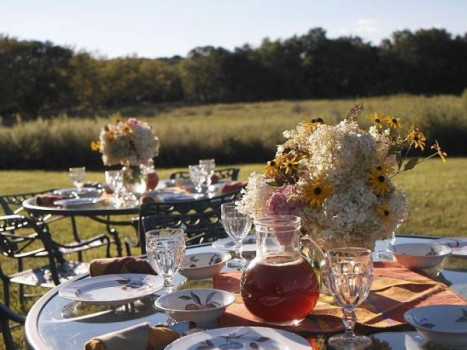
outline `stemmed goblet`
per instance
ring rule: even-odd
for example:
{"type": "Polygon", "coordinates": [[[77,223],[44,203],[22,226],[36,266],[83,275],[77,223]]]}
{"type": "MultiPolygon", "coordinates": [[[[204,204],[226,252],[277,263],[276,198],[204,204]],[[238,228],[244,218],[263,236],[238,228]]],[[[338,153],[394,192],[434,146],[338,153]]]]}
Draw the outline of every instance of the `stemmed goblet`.
{"type": "Polygon", "coordinates": [[[190,179],[195,185],[195,189],[198,193],[202,192],[202,184],[206,181],[207,175],[206,171],[205,170],[202,166],[198,165],[189,165],[189,173],[190,179]]]}
{"type": "Polygon", "coordinates": [[[234,240],[235,246],[236,257],[228,262],[226,266],[242,269],[246,267],[246,260],[242,254],[243,247],[242,242],[246,235],[250,232],[252,225],[252,220],[249,215],[239,212],[235,203],[225,203],[221,205],[221,218],[223,226],[228,236],[234,240]]]}
{"type": "Polygon", "coordinates": [[[208,188],[208,192],[212,182],[212,176],[214,175],[215,165],[215,159],[203,159],[199,160],[199,166],[203,168],[205,170],[206,174],[206,184],[208,188]]]}
{"type": "Polygon", "coordinates": [[[371,338],[360,335],[355,335],[354,330],[357,319],[355,312],[355,308],[363,302],[367,297],[370,291],[373,279],[373,265],[371,256],[372,252],[366,248],[349,247],[347,248],[338,248],[327,251],[326,264],[324,268],[324,273],[330,290],[335,300],[343,309],[343,323],[345,327],[345,333],[334,336],[328,339],[328,344],[331,349],[364,349],[371,344],[371,338]]]}
{"type": "Polygon", "coordinates": [[[156,272],[164,278],[164,286],[168,292],[172,291],[174,287],[173,281],[173,277],[179,270],[183,261],[185,253],[185,241],[183,229],[159,229],[157,230],[151,230],[146,232],[146,249],[148,260],[149,262],[156,272]]]}
{"type": "Polygon", "coordinates": [[[121,170],[107,170],[109,171],[105,171],[105,178],[106,184],[111,191],[113,196],[113,200],[116,205],[120,205],[122,200],[123,180],[123,174],[121,170]]]}
{"type": "Polygon", "coordinates": [[[84,184],[85,177],[86,175],[86,171],[85,167],[71,167],[73,168],[69,168],[69,175],[71,180],[73,184],[77,189],[78,195],[81,190],[84,184]]]}

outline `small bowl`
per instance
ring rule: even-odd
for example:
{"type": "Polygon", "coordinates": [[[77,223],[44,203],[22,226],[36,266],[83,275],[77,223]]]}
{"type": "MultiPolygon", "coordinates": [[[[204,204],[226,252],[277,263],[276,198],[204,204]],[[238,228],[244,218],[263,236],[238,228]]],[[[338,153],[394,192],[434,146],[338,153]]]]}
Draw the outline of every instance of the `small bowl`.
{"type": "Polygon", "coordinates": [[[182,290],[167,294],[160,297],[156,300],[155,305],[166,312],[169,317],[177,321],[194,321],[198,326],[201,324],[212,323],[224,314],[226,307],[234,302],[235,297],[232,293],[216,289],[207,289],[190,289],[182,290]]]}
{"type": "Polygon", "coordinates": [[[467,305],[432,305],[411,309],[404,314],[404,317],[407,322],[416,328],[421,337],[441,346],[455,348],[460,347],[464,350],[467,343],[467,305]]]}
{"type": "Polygon", "coordinates": [[[444,258],[452,252],[451,248],[437,243],[402,243],[389,246],[389,250],[393,253],[397,261],[401,264],[409,268],[414,268],[425,269],[433,267],[441,263],[444,258]]]}
{"type": "Polygon", "coordinates": [[[231,254],[224,252],[203,252],[205,253],[189,254],[185,255],[185,257],[179,272],[181,274],[189,279],[195,279],[197,280],[210,278],[220,272],[227,261],[231,259],[231,254]]]}

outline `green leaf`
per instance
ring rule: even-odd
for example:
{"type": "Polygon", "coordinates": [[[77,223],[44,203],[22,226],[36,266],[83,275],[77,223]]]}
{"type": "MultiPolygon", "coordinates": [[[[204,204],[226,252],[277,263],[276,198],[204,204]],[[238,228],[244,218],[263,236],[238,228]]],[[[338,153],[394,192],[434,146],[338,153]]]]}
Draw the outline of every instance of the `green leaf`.
{"type": "Polygon", "coordinates": [[[404,166],[404,171],[410,170],[414,168],[417,164],[419,160],[418,158],[412,158],[407,161],[407,162],[404,166]]]}
{"type": "Polygon", "coordinates": [[[179,299],[186,300],[191,300],[192,298],[188,296],[182,295],[184,296],[179,296],[179,299]]]}

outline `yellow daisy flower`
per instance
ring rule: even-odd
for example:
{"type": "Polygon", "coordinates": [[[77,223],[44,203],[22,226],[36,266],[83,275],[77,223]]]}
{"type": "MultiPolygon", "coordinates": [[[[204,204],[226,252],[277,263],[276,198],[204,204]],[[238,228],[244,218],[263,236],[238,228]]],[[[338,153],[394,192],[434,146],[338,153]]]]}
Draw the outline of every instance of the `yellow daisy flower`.
{"type": "Polygon", "coordinates": [[[383,217],[385,221],[389,221],[391,218],[391,211],[388,204],[385,202],[383,202],[378,208],[378,213],[383,217]]]}
{"type": "Polygon", "coordinates": [[[437,140],[435,140],[435,144],[432,145],[431,148],[432,149],[436,150],[438,154],[443,162],[444,164],[446,161],[447,153],[443,151],[439,145],[437,140]]]}
{"type": "Polygon", "coordinates": [[[101,146],[101,142],[99,141],[92,141],[90,145],[91,149],[91,150],[95,151],[99,151],[101,146]]]}
{"type": "Polygon", "coordinates": [[[283,162],[281,166],[284,170],[285,174],[291,174],[297,171],[298,169],[299,160],[302,158],[296,155],[292,157],[288,156],[289,157],[284,157],[283,162]]]}
{"type": "Polygon", "coordinates": [[[383,122],[384,118],[383,114],[379,115],[376,111],[373,115],[370,115],[366,118],[370,121],[375,125],[380,128],[384,127],[383,126],[383,122]]]}
{"type": "Polygon", "coordinates": [[[276,157],[276,158],[270,161],[268,161],[266,167],[264,168],[264,172],[265,176],[271,178],[275,178],[278,174],[280,170],[281,161],[280,157],[276,157]]]}
{"type": "Polygon", "coordinates": [[[123,127],[122,132],[127,134],[132,132],[132,130],[131,126],[127,125],[123,125],[125,126],[123,127]]]}
{"type": "Polygon", "coordinates": [[[314,208],[321,208],[322,205],[325,199],[334,193],[334,186],[331,184],[327,184],[327,179],[323,178],[324,179],[316,179],[309,182],[302,189],[304,201],[309,205],[314,208]]]}
{"type": "Polygon", "coordinates": [[[400,118],[393,117],[391,116],[387,116],[385,119],[385,120],[389,127],[394,128],[401,128],[401,125],[400,118]]]}
{"type": "Polygon", "coordinates": [[[414,148],[419,148],[423,151],[425,146],[426,138],[425,136],[417,127],[411,126],[408,136],[409,141],[416,147],[414,148]]]}
{"type": "Polygon", "coordinates": [[[114,129],[109,129],[106,135],[106,139],[108,142],[112,142],[116,137],[116,133],[114,129]]]}
{"type": "Polygon", "coordinates": [[[301,122],[301,125],[305,128],[309,129],[310,131],[314,131],[316,130],[318,125],[321,124],[325,124],[324,120],[321,118],[315,118],[317,119],[312,119],[311,122],[304,122],[306,121],[301,122]]]}
{"type": "Polygon", "coordinates": [[[384,167],[380,165],[374,165],[370,170],[369,178],[370,186],[378,195],[382,195],[382,194],[390,192],[391,188],[390,189],[389,182],[387,176],[387,174],[383,171],[384,167]]]}

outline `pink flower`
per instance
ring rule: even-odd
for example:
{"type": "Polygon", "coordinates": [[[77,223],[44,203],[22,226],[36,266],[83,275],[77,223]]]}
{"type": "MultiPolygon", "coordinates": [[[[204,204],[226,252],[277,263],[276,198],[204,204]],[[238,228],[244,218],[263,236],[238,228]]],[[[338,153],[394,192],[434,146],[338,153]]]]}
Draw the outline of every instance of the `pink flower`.
{"type": "Polygon", "coordinates": [[[289,197],[293,190],[293,185],[285,185],[273,193],[269,198],[266,204],[267,214],[270,215],[292,215],[301,216],[300,214],[303,208],[303,203],[300,201],[289,199],[289,197]]]}
{"type": "Polygon", "coordinates": [[[129,126],[133,128],[139,124],[139,121],[135,118],[129,118],[126,123],[129,126]]]}

